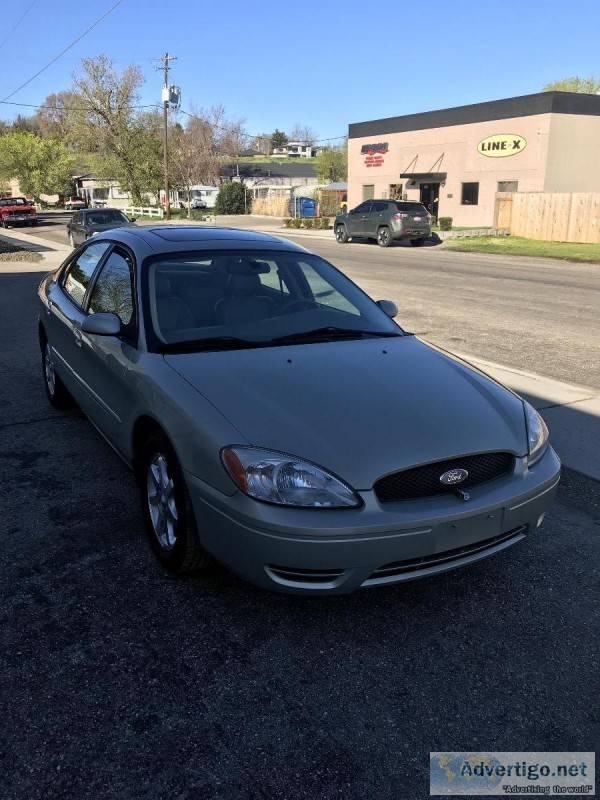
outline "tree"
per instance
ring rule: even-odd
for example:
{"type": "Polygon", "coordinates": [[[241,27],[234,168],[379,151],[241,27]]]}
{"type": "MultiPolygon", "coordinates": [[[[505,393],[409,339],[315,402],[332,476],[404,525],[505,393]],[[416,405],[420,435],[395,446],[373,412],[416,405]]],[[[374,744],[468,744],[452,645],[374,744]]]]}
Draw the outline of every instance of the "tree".
{"type": "Polygon", "coordinates": [[[271,147],[271,135],[267,133],[263,133],[253,138],[250,144],[250,148],[264,155],[269,155],[271,147]]]}
{"type": "Polygon", "coordinates": [[[600,93],[600,79],[591,76],[587,78],[572,77],[558,80],[547,84],[543,87],[542,91],[546,92],[553,91],[558,91],[595,94],[600,93]]]}
{"type": "Polygon", "coordinates": [[[72,112],[72,136],[81,148],[95,154],[98,170],[103,177],[115,179],[125,191],[131,192],[135,203],[142,203],[144,193],[155,192],[162,182],[162,153],[160,136],[161,118],[158,112],[141,112],[135,108],[139,103],[139,89],[145,80],[136,66],[127,66],[120,75],[115,69],[114,64],[104,54],[94,59],[85,59],[82,63],[82,73],[74,78],[72,91],[77,97],[82,109],[72,112]]]}
{"type": "Polygon", "coordinates": [[[318,135],[313,129],[307,126],[303,126],[298,123],[296,123],[291,131],[289,135],[289,141],[301,142],[309,145],[313,145],[317,139],[318,135]]]}
{"type": "Polygon", "coordinates": [[[10,132],[0,138],[0,178],[18,178],[21,191],[38,199],[41,194],[69,193],[73,172],[73,161],[62,143],[51,139],[44,140],[31,133],[18,133],[10,132]]]}
{"type": "Polygon", "coordinates": [[[42,107],[38,109],[34,117],[38,134],[43,138],[51,138],[60,139],[68,144],[71,140],[72,134],[72,121],[78,109],[82,109],[82,102],[78,95],[68,91],[62,91],[55,94],[51,94],[45,99],[42,107]]]}
{"type": "Polygon", "coordinates": [[[347,166],[348,158],[346,145],[339,147],[325,147],[317,154],[315,162],[315,169],[317,177],[320,183],[347,181],[347,166]]]}
{"type": "Polygon", "coordinates": [[[270,144],[272,149],[283,147],[287,144],[289,140],[286,134],[278,129],[276,129],[271,136],[270,144]]]}
{"type": "Polygon", "coordinates": [[[233,182],[222,185],[216,199],[215,210],[216,214],[244,214],[249,210],[246,195],[246,189],[243,183],[239,182],[233,182]]]}

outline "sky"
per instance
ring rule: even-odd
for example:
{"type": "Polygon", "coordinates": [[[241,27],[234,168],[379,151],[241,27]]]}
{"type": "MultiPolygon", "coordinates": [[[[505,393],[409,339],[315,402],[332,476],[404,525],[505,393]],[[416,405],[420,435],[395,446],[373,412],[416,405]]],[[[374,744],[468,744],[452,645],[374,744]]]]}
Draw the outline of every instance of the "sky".
{"type": "MultiPolygon", "coordinates": [[[[182,109],[199,109],[222,103],[230,117],[245,119],[245,129],[251,135],[280,130],[289,131],[297,123],[311,127],[322,141],[345,136],[351,123],[535,93],[552,80],[570,76],[600,76],[600,0],[579,0],[578,4],[555,0],[431,0],[424,2],[333,0],[327,3],[217,0],[125,0],[105,19],[46,71],[9,99],[15,103],[41,104],[48,94],[68,88],[81,60],[106,53],[121,69],[132,63],[140,67],[147,81],[142,90],[142,103],[160,102],[162,74],[155,70],[157,58],[167,51],[178,57],[171,64],[171,82],[182,89],[182,109]]],[[[116,0],[22,0],[4,3],[0,17],[0,99],[4,98],[52,60],[113,5],[116,0]]],[[[17,113],[30,114],[34,109],[0,104],[0,119],[11,120],[17,113]]]]}

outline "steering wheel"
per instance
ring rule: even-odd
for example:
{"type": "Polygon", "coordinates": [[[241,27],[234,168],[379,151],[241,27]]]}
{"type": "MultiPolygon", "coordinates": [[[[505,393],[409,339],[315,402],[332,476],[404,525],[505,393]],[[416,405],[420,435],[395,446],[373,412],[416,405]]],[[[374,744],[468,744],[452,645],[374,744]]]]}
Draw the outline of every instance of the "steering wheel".
{"type": "Polygon", "coordinates": [[[305,309],[309,310],[314,309],[319,309],[318,303],[312,300],[304,299],[292,301],[283,306],[280,311],[281,314],[288,313],[299,310],[305,309]]]}

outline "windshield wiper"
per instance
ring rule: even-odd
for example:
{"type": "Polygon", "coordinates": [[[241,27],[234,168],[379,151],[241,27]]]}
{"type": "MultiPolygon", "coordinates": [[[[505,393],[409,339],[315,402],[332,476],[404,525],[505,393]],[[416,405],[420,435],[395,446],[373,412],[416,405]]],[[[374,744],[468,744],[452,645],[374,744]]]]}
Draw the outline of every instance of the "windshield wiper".
{"type": "Polygon", "coordinates": [[[269,341],[273,344],[283,344],[296,342],[313,340],[318,341],[327,341],[337,339],[349,339],[379,337],[399,337],[403,334],[390,331],[370,331],[344,328],[332,326],[328,326],[307,331],[304,331],[275,338],[269,341]]]}
{"type": "Polygon", "coordinates": [[[261,347],[271,342],[269,340],[263,341],[259,341],[248,340],[236,337],[226,336],[218,336],[192,340],[187,340],[162,344],[157,346],[156,351],[160,353],[197,352],[208,350],[247,349],[261,347]]]}

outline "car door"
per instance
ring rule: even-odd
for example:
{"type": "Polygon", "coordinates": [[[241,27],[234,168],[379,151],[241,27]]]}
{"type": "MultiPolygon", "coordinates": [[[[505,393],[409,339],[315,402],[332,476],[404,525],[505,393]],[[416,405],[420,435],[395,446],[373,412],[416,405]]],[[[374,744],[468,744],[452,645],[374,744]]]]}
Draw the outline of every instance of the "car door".
{"type": "Polygon", "coordinates": [[[79,370],[82,341],[81,326],[86,316],[84,309],[88,290],[95,272],[99,264],[110,247],[110,242],[93,242],[72,258],[56,282],[52,283],[48,291],[48,303],[43,323],[53,355],[53,359],[59,375],[79,405],[87,412],[90,403],[79,370]]]}
{"type": "Polygon", "coordinates": [[[365,236],[365,227],[367,215],[370,211],[373,201],[369,200],[362,203],[348,214],[347,231],[349,236],[361,237],[365,236]]]}
{"type": "Polygon", "coordinates": [[[365,217],[364,224],[365,236],[372,238],[376,237],[378,228],[382,225],[387,224],[386,219],[387,203],[383,201],[373,201],[370,211],[365,217]]]}
{"type": "Polygon", "coordinates": [[[129,425],[124,425],[135,413],[134,382],[126,380],[125,374],[137,351],[138,313],[135,305],[134,278],[134,256],[129,250],[119,245],[115,245],[103,262],[95,276],[87,296],[87,315],[102,312],[116,313],[122,321],[122,333],[118,336],[105,336],[88,334],[82,331],[78,365],[78,372],[88,392],[93,409],[89,415],[99,429],[118,450],[125,451],[123,429],[129,429],[129,425]]]}

